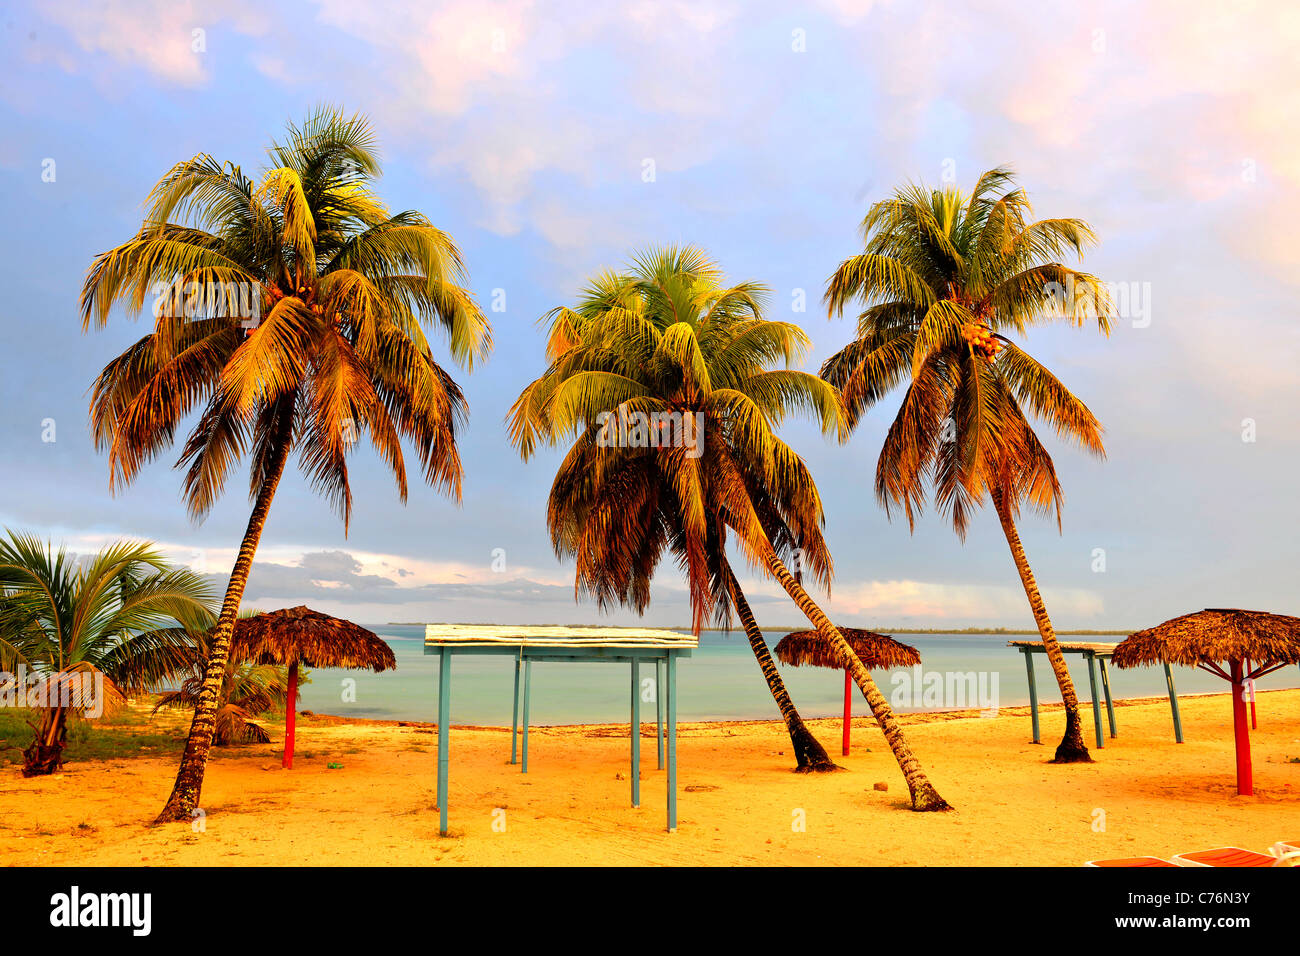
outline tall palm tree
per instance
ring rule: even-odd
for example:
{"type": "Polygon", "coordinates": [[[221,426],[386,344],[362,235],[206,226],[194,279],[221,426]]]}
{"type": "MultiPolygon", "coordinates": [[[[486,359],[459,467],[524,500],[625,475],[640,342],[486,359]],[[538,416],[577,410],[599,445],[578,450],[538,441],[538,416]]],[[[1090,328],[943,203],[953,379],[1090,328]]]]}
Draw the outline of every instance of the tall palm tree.
{"type": "Polygon", "coordinates": [[[1031,426],[1029,416],[1039,418],[1061,437],[1100,457],[1104,455],[1100,424],[1090,410],[1042,365],[1007,337],[1048,321],[1063,320],[1080,327],[1090,321],[1109,334],[1109,294],[1097,278],[1059,263],[1058,256],[1080,255],[1097,240],[1087,223],[1078,219],[1030,220],[1030,203],[1006,167],[985,172],[969,195],[954,187],[930,191],[915,185],[871,206],[862,224],[864,251],[845,260],[830,278],[825,298],[832,316],[856,299],[862,303],[856,339],[824,364],[821,375],[841,389],[851,425],[898,384],[908,383],[901,405],[887,435],[877,464],[876,493],[883,506],[902,505],[911,527],[932,485],[937,508],[949,515],[959,536],[964,538],[972,510],[989,497],[997,514],[1064,701],[1067,726],[1053,762],[1085,762],[1091,759],[1082,737],[1076,692],[1015,525],[1023,504],[1059,516],[1062,494],[1052,459],[1031,426]]]}
{"type": "Polygon", "coordinates": [[[96,257],[81,293],[83,327],[104,325],[115,302],[138,313],[151,289],[181,289],[185,295],[163,294],[154,304],[155,328],[107,365],[94,384],[90,414],[96,443],[110,452],[110,487],[130,482],[145,463],[171,443],[182,418],[200,412],[177,465],[187,467],[182,490],[192,517],[202,518],[219,495],[231,470],[248,454],[252,510],[223,601],[189,737],[172,793],[158,821],[186,819],[198,805],[236,615],[271,502],[293,451],[310,483],[338,509],[346,528],[352,504],[346,456],[364,434],[394,474],[400,498],[408,494],[402,438],[414,445],[426,482],[459,500],[462,474],[455,437],[467,411],[461,390],[434,358],[423,330],[434,325],[448,336],[452,358],[468,368],[491,349],[490,325],[465,287],[466,270],[455,243],[418,211],[391,213],[371,189],[380,170],[371,127],[364,118],[321,107],[269,149],[270,165],[256,184],[236,166],[202,154],[174,165],[150,193],[148,215],[136,237],[96,257]],[[250,290],[261,311],[252,321],[230,303],[245,299],[229,290],[250,290]]]}
{"type": "MultiPolygon", "coordinates": [[[[843,413],[837,392],[811,374],[770,365],[801,359],[809,342],[799,327],[762,318],[763,288],[750,282],[725,287],[720,269],[700,250],[689,247],[657,250],[635,257],[626,274],[605,273],[592,282],[576,308],[552,311],[547,372],[524,389],[511,411],[511,438],[526,459],[540,443],[557,444],[574,439],[553,484],[548,520],[557,552],[577,557],[577,590],[591,592],[602,606],[619,600],[644,608],[653,571],[664,550],[671,551],[686,576],[696,629],[727,595],[743,599],[724,553],[729,532],[751,564],[765,568],[839,649],[883,728],[908,783],[915,810],[947,809],[914,758],[884,697],[842,636],[789,573],[779,551],[799,541],[813,578],[828,586],[832,564],[821,535],[821,500],[804,462],[772,431],[791,411],[810,411],[826,432],[840,434],[843,413]],[[640,423],[624,436],[621,423],[625,418],[640,423]]],[[[775,697],[785,692],[774,683],[775,667],[763,667],[775,697]]]]}
{"type": "MultiPolygon", "coordinates": [[[[598,481],[583,480],[592,463],[590,454],[570,459],[557,475],[548,504],[548,525],[559,557],[579,556],[578,590],[592,592],[601,608],[620,603],[642,612],[648,606],[652,575],[665,550],[672,552],[682,567],[688,566],[688,537],[677,532],[683,523],[672,490],[664,487],[665,477],[649,455],[623,455],[618,462],[604,462],[598,481]],[[639,508],[628,509],[628,493],[631,486],[653,491],[639,508]],[[619,534],[607,533],[616,526],[619,534]]],[[[706,527],[705,560],[715,621],[729,629],[734,610],[791,738],[797,773],[839,771],[804,723],[783,682],[766,641],[725,554],[725,528],[716,521],[706,527]]],[[[796,535],[771,507],[765,513],[764,531],[784,562],[795,552],[796,535]]],[[[808,542],[829,572],[830,562],[816,517],[807,531],[808,542]]]]}
{"type": "Polygon", "coordinates": [[[64,548],[55,549],[31,535],[12,533],[0,543],[0,670],[11,676],[22,668],[41,688],[33,740],[24,752],[23,776],[52,774],[62,766],[69,718],[117,710],[129,694],[150,691],[184,670],[191,658],[194,645],[212,621],[212,595],[203,580],[188,569],[173,569],[150,544],[119,542],[80,562],[64,548]]]}

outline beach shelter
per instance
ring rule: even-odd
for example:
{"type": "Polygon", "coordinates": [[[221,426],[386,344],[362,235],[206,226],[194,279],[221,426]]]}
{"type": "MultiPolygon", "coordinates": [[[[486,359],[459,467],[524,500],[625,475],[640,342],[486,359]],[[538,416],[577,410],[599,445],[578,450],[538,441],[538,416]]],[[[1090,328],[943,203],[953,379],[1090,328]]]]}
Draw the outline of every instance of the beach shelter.
{"type": "Polygon", "coordinates": [[[252,661],[261,664],[287,665],[289,669],[289,684],[284,751],[282,766],[292,770],[295,730],[296,704],[299,666],[356,669],[372,669],[377,672],[394,669],[396,664],[392,648],[374,633],[354,623],[299,606],[239,619],[235,625],[231,649],[231,659],[252,661]]]}
{"type": "Polygon", "coordinates": [[[1155,627],[1136,632],[1116,646],[1112,660],[1117,667],[1129,668],[1161,662],[1199,668],[1229,681],[1231,685],[1236,753],[1238,794],[1253,795],[1252,766],[1246,712],[1246,695],[1249,682],[1288,665],[1300,663],[1300,618],[1264,612],[1233,609],[1206,609],[1169,620],[1155,627]]]}
{"type": "MultiPolygon", "coordinates": [[[[920,654],[914,647],[897,641],[888,636],[867,630],[851,628],[839,628],[840,632],[867,669],[905,667],[920,665],[920,654]]],[[[775,653],[780,662],[796,666],[806,665],[839,669],[843,666],[832,644],[816,630],[804,630],[789,633],[779,641],[775,648],[775,653]]],[[[845,669],[842,753],[848,756],[850,748],[850,730],[854,684],[850,672],[845,669]]]]}

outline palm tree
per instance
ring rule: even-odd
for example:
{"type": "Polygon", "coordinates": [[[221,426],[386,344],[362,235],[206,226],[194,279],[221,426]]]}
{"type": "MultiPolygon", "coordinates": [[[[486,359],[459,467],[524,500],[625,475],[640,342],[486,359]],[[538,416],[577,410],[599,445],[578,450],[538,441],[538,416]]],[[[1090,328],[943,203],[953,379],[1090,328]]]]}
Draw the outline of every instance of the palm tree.
{"type": "MultiPolygon", "coordinates": [[[[213,746],[247,743],[270,743],[270,733],[256,718],[271,710],[285,707],[289,699],[290,685],[288,669],[282,666],[228,658],[214,722],[213,746]]],[[[155,716],[162,708],[192,710],[196,707],[202,689],[212,634],[208,631],[196,643],[187,676],[179,687],[160,695],[153,709],[155,716]]],[[[253,617],[261,612],[253,608],[239,612],[238,619],[253,617]]],[[[309,684],[310,678],[304,675],[296,679],[309,684]]]]}
{"type": "Polygon", "coordinates": [[[912,527],[932,483],[937,508],[950,516],[958,536],[964,538],[971,512],[988,496],[998,516],[1065,704],[1066,728],[1053,762],[1090,761],[1080,728],[1077,695],[1015,525],[1023,504],[1059,516],[1062,494],[1051,457],[1028,422],[1031,415],[1050,425],[1058,436],[1104,457],[1100,425],[1090,410],[1053,375],[1007,337],[1044,322],[1062,319],[1079,326],[1093,320],[1104,334],[1109,332],[1109,295],[1098,279],[1055,261],[1067,253],[1079,256],[1097,240],[1087,223],[1077,219],[1029,220],[1030,204],[1006,167],[984,172],[969,196],[954,187],[931,191],[909,185],[870,208],[862,224],[865,251],[845,260],[830,278],[825,298],[832,316],[856,298],[863,304],[855,340],[823,364],[822,376],[842,390],[851,425],[899,383],[908,382],[902,403],[886,437],[877,465],[876,494],[884,506],[901,505],[912,527]]]}
{"type": "MultiPolygon", "coordinates": [[[[228,661],[214,722],[213,744],[217,746],[244,743],[270,743],[270,734],[256,718],[287,703],[289,690],[286,668],[276,665],[228,661]]],[[[181,686],[160,696],[153,710],[155,714],[162,708],[192,709],[196,706],[203,686],[203,670],[206,664],[205,656],[198,672],[185,679],[181,686]]]]}
{"type": "MultiPolygon", "coordinates": [[[[649,602],[651,577],[665,550],[670,550],[685,567],[687,538],[674,531],[683,524],[670,489],[663,487],[664,478],[649,455],[624,455],[619,462],[606,462],[597,482],[582,481],[583,472],[592,465],[589,455],[575,458],[557,475],[548,504],[548,525],[559,557],[581,556],[577,587],[593,594],[602,608],[621,603],[642,613],[649,602]],[[644,507],[628,509],[628,491],[633,487],[653,489],[653,496],[644,507]],[[619,534],[607,533],[617,526],[619,534]]],[[[756,619],[725,555],[725,529],[716,522],[706,527],[705,554],[714,619],[725,629],[730,629],[733,608],[789,733],[798,773],[825,772],[840,770],[806,726],[789,695],[756,619]]],[[[769,511],[763,528],[784,562],[794,553],[795,535],[783,520],[769,511]]],[[[827,571],[831,565],[816,518],[808,531],[809,544],[819,551],[827,571]]]]}
{"type": "Polygon", "coordinates": [[[129,694],[149,691],[183,670],[191,659],[196,637],[212,622],[211,593],[202,579],[187,569],[173,569],[151,545],[119,541],[80,563],[64,548],[55,549],[33,536],[12,532],[0,544],[0,669],[10,675],[26,671],[36,693],[38,718],[32,742],[24,751],[23,776],[52,774],[62,766],[70,716],[94,716],[120,708],[129,694]]]}
{"type": "Polygon", "coordinates": [[[81,293],[82,327],[103,326],[118,300],[137,313],[151,289],[184,290],[184,296],[165,292],[155,303],[156,327],[108,364],[94,384],[90,414],[95,441],[110,455],[110,487],[131,482],[143,465],[171,443],[183,417],[200,412],[177,465],[186,469],[182,492],[195,519],[207,514],[233,468],[248,454],[252,511],[227,588],[176,783],[158,822],[188,818],[197,807],[235,620],[269,508],[292,452],[312,485],[337,508],[346,528],[352,504],[346,456],[365,434],[395,476],[400,499],[408,494],[402,438],[414,445],[426,482],[459,500],[462,473],[455,438],[467,410],[460,388],[435,361],[423,329],[432,324],[447,334],[453,359],[468,368],[491,349],[490,325],[465,287],[465,267],[454,241],[417,211],[392,214],[371,189],[379,169],[372,128],[364,118],[321,107],[269,149],[270,165],[257,185],[236,166],[202,155],[176,164],[151,191],[147,217],[136,237],[96,257],[81,293]],[[247,297],[261,306],[251,320],[244,314],[247,297]]]}
{"type": "MultiPolygon", "coordinates": [[[[821,534],[822,504],[806,465],[772,430],[790,411],[810,411],[825,431],[840,434],[842,409],[837,391],[806,372],[768,367],[801,359],[809,342],[799,327],[762,318],[763,288],[751,282],[724,287],[721,271],[701,250],[666,248],[635,257],[627,274],[605,273],[591,283],[576,309],[561,308],[549,313],[548,370],[522,392],[511,411],[511,438],[526,459],[540,443],[557,444],[575,438],[553,484],[548,519],[557,553],[576,556],[578,593],[589,591],[602,607],[620,601],[642,609],[648,601],[650,577],[664,550],[670,551],[686,575],[696,630],[727,596],[744,600],[724,553],[731,532],[746,558],[772,575],[825,635],[837,644],[881,724],[908,781],[914,809],[947,809],[912,755],[883,696],[841,635],[786,569],[780,552],[797,540],[814,579],[828,586],[832,568],[821,534]],[[624,433],[623,421],[637,423],[624,433]]],[[[775,667],[762,666],[776,699],[787,712],[775,667]]]]}

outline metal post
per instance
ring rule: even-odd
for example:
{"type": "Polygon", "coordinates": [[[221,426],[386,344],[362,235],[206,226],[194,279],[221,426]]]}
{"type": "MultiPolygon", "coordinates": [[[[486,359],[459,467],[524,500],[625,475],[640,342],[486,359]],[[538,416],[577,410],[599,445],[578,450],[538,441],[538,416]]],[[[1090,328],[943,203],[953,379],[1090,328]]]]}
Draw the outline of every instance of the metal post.
{"type": "Polygon", "coordinates": [[[1099,749],[1105,747],[1101,721],[1100,704],[1097,694],[1095,660],[1094,655],[1090,651],[1086,655],[1088,668],[1094,720],[1096,745],[1099,749]]]}
{"type": "Polygon", "coordinates": [[[842,755],[848,756],[850,752],[852,707],[852,697],[853,681],[850,673],[846,668],[845,675],[843,710],[842,751],[842,755]]]}
{"type": "Polygon", "coordinates": [[[1098,656],[1097,660],[1099,665],[1107,712],[1110,736],[1113,738],[1117,737],[1116,721],[1108,675],[1108,669],[1105,657],[1098,656]]]}
{"type": "Polygon", "coordinates": [[[1032,742],[1036,744],[1041,743],[1038,708],[1038,701],[1035,676],[1031,648],[1021,647],[1026,663],[1031,712],[1033,738],[1032,742]]]}
{"type": "Polygon", "coordinates": [[[1169,663],[1165,662],[1164,666],[1176,738],[1176,742],[1183,743],[1183,734],[1174,679],[1169,663]]]}
{"type": "Polygon", "coordinates": [[[630,768],[632,805],[636,809],[640,804],[639,777],[640,753],[640,711],[639,660],[634,656],[631,661],[630,669],[631,675],[631,764],[630,768]]]}
{"type": "Polygon", "coordinates": [[[511,754],[510,763],[513,765],[517,763],[518,728],[520,685],[522,662],[522,649],[520,656],[516,657],[515,664],[512,710],[511,735],[511,754]]]}
{"type": "Polygon", "coordinates": [[[669,649],[666,663],[667,675],[666,687],[667,699],[667,814],[668,832],[677,832],[677,797],[676,793],[677,771],[676,746],[676,654],[669,649]]]}
{"type": "Polygon", "coordinates": [[[438,702],[438,746],[437,765],[438,769],[437,796],[440,818],[440,834],[445,837],[448,833],[448,795],[450,692],[450,680],[451,650],[445,646],[440,649],[439,695],[438,702]]]}
{"type": "Polygon", "coordinates": [[[522,762],[521,773],[528,773],[529,734],[531,677],[532,660],[526,660],[524,666],[524,687],[522,741],[522,762]]]}
{"type": "Polygon", "coordinates": [[[657,723],[657,769],[664,770],[664,706],[662,689],[663,685],[664,662],[657,658],[655,662],[655,669],[656,677],[655,688],[657,723]]]}

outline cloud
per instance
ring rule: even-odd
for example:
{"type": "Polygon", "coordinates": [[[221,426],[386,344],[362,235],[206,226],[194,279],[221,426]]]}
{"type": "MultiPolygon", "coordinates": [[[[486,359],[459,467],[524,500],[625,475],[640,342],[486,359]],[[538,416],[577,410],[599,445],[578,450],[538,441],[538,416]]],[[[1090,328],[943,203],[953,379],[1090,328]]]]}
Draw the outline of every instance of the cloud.
{"type": "MultiPolygon", "coordinates": [[[[91,4],[67,0],[49,0],[41,4],[40,13],[50,22],[66,30],[81,52],[95,56],[104,55],[120,67],[145,69],[173,83],[191,87],[201,85],[207,78],[204,62],[210,34],[215,26],[228,23],[238,32],[255,36],[266,31],[267,21],[254,5],[241,0],[202,5],[188,0],[104,0],[91,4]]],[[[52,55],[69,70],[81,67],[77,60],[60,52],[52,55]]]]}
{"type": "MultiPolygon", "coordinates": [[[[957,627],[984,624],[1002,625],[1031,623],[1030,612],[1023,590],[1013,585],[971,585],[953,582],[895,579],[843,581],[836,584],[831,599],[814,598],[833,619],[846,625],[871,624],[878,626],[925,621],[957,627]]],[[[1092,590],[1066,588],[1045,590],[1045,601],[1059,619],[1074,622],[1094,622],[1104,613],[1104,599],[1092,590]]],[[[798,613],[788,596],[772,581],[751,581],[745,586],[755,605],[766,603],[781,614],[780,621],[787,623],[798,620],[798,613]]]]}
{"type": "Polygon", "coordinates": [[[297,81],[286,61],[280,57],[259,53],[255,53],[250,56],[250,61],[253,65],[263,76],[287,86],[297,81]]]}
{"type": "MultiPolygon", "coordinates": [[[[603,615],[588,602],[576,603],[571,569],[518,568],[505,573],[452,562],[427,563],[397,555],[364,554],[340,550],[304,551],[280,544],[255,560],[245,593],[244,606],[267,610],[302,603],[339,615],[375,619],[393,614],[404,620],[495,620],[504,623],[552,623],[606,621],[631,623],[641,619],[625,609],[603,615]]],[[[937,626],[1026,624],[1029,612],[1022,590],[1011,585],[980,586],[949,582],[894,579],[840,581],[831,597],[813,596],[837,622],[849,625],[929,622],[937,626]]],[[[771,580],[742,576],[742,585],[761,622],[768,626],[799,625],[801,615],[787,594],[771,580]]],[[[1045,597],[1057,618],[1076,623],[1096,622],[1104,612],[1102,596],[1088,589],[1047,589],[1045,597]]],[[[690,620],[688,595],[675,576],[660,577],[646,622],[681,626],[690,620]]],[[[226,586],[225,560],[235,555],[206,552],[199,567],[219,594],[226,586]]],[[[78,539],[78,549],[93,550],[98,539],[78,539]]]]}
{"type": "Polygon", "coordinates": [[[841,24],[851,26],[866,18],[875,9],[882,6],[880,0],[817,0],[816,5],[826,10],[841,24]]]}
{"type": "Polygon", "coordinates": [[[378,118],[387,127],[429,131],[429,163],[435,171],[461,174],[473,186],[483,206],[478,223],[499,234],[512,235],[533,226],[549,241],[562,245],[575,233],[565,223],[590,214],[588,204],[552,195],[544,203],[536,191],[542,178],[559,175],[587,190],[603,183],[638,182],[643,158],[652,157],[661,173],[694,167],[716,154],[712,123],[744,81],[725,64],[740,8],[730,3],[635,3],[541,8],[527,0],[452,0],[431,7],[392,3],[360,5],[344,0],[317,0],[320,21],[369,43],[380,52],[382,67],[366,83],[385,87],[378,118]]]}
{"type": "MultiPolygon", "coordinates": [[[[223,25],[257,38],[246,58],[265,78],[287,85],[319,83],[345,72],[377,102],[383,125],[425,140],[432,169],[464,175],[482,201],[481,223],[504,236],[535,226],[546,241],[562,245],[576,234],[565,222],[586,212],[585,205],[548,187],[545,205],[536,190],[549,175],[565,176],[582,189],[634,180],[641,158],[653,157],[661,171],[687,170],[749,146],[760,124],[786,106],[818,110],[781,71],[788,60],[789,14],[776,4],[629,0],[591,7],[540,5],[530,0],[447,0],[431,4],[314,0],[295,16],[268,11],[245,0],[222,3],[111,0],[91,6],[56,0],[41,7],[41,15],[67,32],[74,49],[190,87],[206,81],[205,55],[192,52],[193,32],[223,25]],[[287,29],[310,36],[312,27],[351,40],[348,60],[290,62],[280,35],[287,29]]],[[[1250,257],[1293,275],[1298,258],[1289,229],[1300,209],[1300,66],[1292,52],[1300,41],[1300,11],[1287,6],[1156,0],[1150,3],[1047,4],[1032,18],[1011,0],[965,9],[938,4],[824,0],[803,17],[814,41],[802,62],[834,67],[833,85],[855,89],[853,102],[885,149],[926,147],[945,104],[957,108],[977,152],[994,161],[1015,158],[1029,180],[1055,180],[1054,189],[1074,197],[1123,195],[1145,215],[1168,202],[1226,203],[1217,222],[1250,257]]],[[[67,47],[49,46],[47,56],[73,70],[82,68],[67,47]]],[[[779,151],[765,161],[782,167],[787,158],[779,151]]]]}
{"type": "MultiPolygon", "coordinates": [[[[359,555],[341,550],[309,551],[290,558],[293,548],[277,547],[273,558],[255,559],[242,601],[243,608],[264,611],[303,604],[338,616],[371,623],[394,619],[409,620],[500,621],[504,623],[556,622],[591,618],[590,609],[576,608],[571,581],[540,580],[526,569],[506,574],[483,573],[480,569],[447,562],[421,568],[405,567],[405,559],[394,555],[359,555]]],[[[217,595],[223,594],[229,572],[213,566],[214,555],[208,552],[199,568],[217,595]]]]}
{"type": "Polygon", "coordinates": [[[381,1],[362,4],[346,0],[316,0],[320,21],[354,36],[383,51],[385,78],[396,87],[405,109],[416,108],[444,115],[460,115],[485,93],[531,79],[542,63],[564,53],[566,32],[546,28],[552,17],[537,10],[532,0],[453,0],[432,5],[381,1]]]}
{"type": "MultiPolygon", "coordinates": [[[[306,553],[297,565],[255,560],[245,593],[244,606],[275,607],[302,601],[314,605],[322,598],[335,606],[362,605],[381,605],[395,608],[417,606],[428,608],[453,605],[466,607],[499,603],[573,602],[572,588],[530,579],[525,575],[515,574],[498,581],[442,581],[411,584],[398,580],[414,573],[404,569],[394,569],[394,578],[383,574],[362,573],[362,564],[344,552],[306,553]]],[[[211,574],[207,578],[223,588],[226,580],[222,574],[211,574]]]]}

